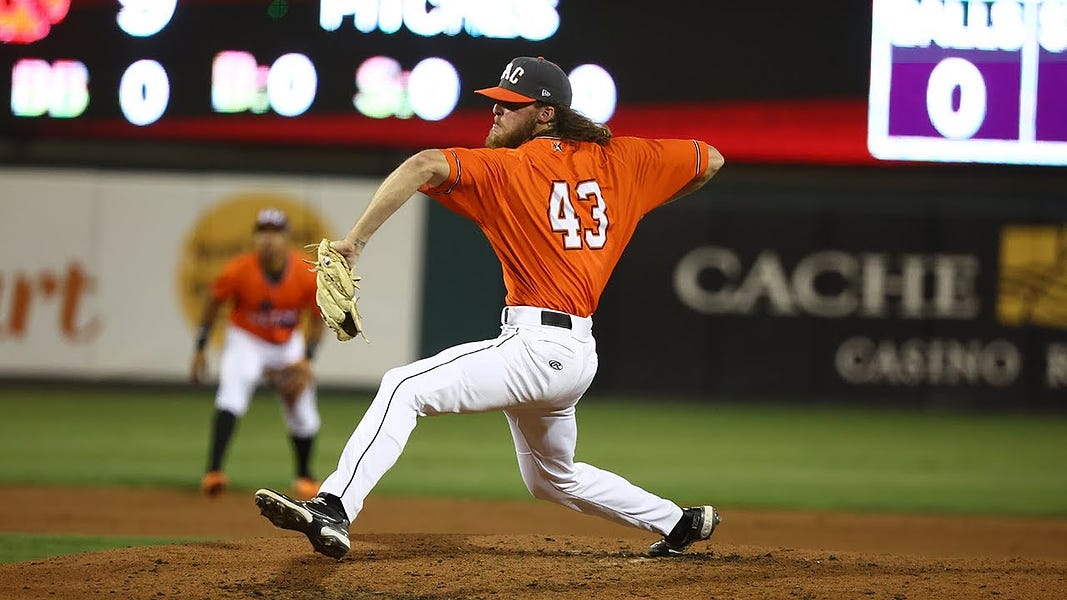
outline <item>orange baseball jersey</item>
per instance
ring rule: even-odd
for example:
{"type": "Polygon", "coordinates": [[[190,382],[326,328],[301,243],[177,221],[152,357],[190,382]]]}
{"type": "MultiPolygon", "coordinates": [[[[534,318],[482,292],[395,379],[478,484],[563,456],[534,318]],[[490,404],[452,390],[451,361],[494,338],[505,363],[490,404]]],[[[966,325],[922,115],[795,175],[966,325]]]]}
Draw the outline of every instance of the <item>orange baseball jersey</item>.
{"type": "Polygon", "coordinates": [[[291,250],[284,273],[277,282],[270,281],[262,268],[257,252],[248,252],[237,256],[228,263],[213,284],[212,293],[218,301],[234,300],[228,319],[231,323],[271,343],[279,344],[288,341],[299,321],[301,309],[318,310],[315,299],[316,289],[315,275],[308,270],[298,252],[291,250]]]}
{"type": "Polygon", "coordinates": [[[710,152],[706,143],[693,140],[660,140],[625,137],[613,138],[606,146],[539,136],[515,149],[476,149],[452,148],[443,150],[450,167],[450,175],[438,186],[424,185],[420,190],[479,225],[500,260],[507,294],[505,305],[528,305],[557,310],[584,317],[592,315],[610,276],[641,218],[707,170],[710,152]]]}

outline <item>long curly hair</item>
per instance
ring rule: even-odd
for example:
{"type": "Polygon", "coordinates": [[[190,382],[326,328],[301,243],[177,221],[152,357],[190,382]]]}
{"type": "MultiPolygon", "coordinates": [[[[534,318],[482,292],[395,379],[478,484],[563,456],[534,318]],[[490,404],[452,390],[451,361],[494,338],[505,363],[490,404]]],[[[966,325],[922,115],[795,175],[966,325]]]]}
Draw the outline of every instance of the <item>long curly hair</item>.
{"type": "Polygon", "coordinates": [[[541,135],[551,135],[565,140],[593,142],[602,145],[606,144],[612,139],[612,132],[606,125],[596,122],[571,108],[558,105],[552,105],[555,109],[555,116],[548,130],[544,131],[541,135]]]}

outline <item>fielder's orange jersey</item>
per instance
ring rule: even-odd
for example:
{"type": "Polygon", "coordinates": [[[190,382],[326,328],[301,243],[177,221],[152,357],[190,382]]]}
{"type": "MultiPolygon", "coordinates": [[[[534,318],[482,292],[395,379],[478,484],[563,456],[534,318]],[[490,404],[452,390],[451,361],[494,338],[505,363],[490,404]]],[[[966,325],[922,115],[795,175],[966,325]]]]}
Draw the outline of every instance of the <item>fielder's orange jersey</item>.
{"type": "Polygon", "coordinates": [[[261,265],[258,254],[254,252],[244,253],[231,260],[213,283],[212,292],[215,298],[220,301],[233,300],[233,306],[229,315],[229,322],[271,343],[279,344],[288,341],[299,322],[301,309],[318,310],[315,299],[316,289],[315,274],[311,273],[302,261],[302,255],[295,251],[290,251],[285,269],[279,280],[275,281],[270,280],[261,265]]]}
{"type": "Polygon", "coordinates": [[[537,306],[585,317],[593,314],[610,276],[641,218],[707,170],[710,152],[706,143],[693,140],[659,140],[625,137],[615,138],[605,145],[538,137],[514,149],[476,149],[452,148],[443,150],[450,167],[450,175],[438,186],[424,185],[420,190],[479,225],[500,260],[507,294],[505,304],[537,306]]]}

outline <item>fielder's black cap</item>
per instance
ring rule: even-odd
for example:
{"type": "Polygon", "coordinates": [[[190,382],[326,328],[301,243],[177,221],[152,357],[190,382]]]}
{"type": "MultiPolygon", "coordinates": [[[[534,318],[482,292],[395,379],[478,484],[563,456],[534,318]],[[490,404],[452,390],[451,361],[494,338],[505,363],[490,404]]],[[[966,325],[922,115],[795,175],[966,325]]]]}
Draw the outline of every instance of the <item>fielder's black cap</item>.
{"type": "Polygon", "coordinates": [[[282,210],[274,208],[267,208],[260,211],[257,216],[255,227],[255,231],[286,231],[289,227],[289,222],[287,216],[282,210]]]}
{"type": "Polygon", "coordinates": [[[474,90],[479,94],[498,101],[519,103],[539,101],[569,107],[572,100],[572,91],[569,79],[560,67],[542,57],[517,57],[507,64],[503,72],[499,83],[496,87],[474,90]]]}

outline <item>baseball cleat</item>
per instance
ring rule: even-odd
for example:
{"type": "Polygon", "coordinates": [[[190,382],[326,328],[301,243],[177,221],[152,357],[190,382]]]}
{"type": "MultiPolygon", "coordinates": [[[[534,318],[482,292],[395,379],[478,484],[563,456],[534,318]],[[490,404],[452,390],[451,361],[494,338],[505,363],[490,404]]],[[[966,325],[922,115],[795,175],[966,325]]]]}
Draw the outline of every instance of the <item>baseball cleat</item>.
{"type": "Polygon", "coordinates": [[[703,506],[683,509],[683,516],[678,525],[664,538],[651,544],[648,551],[648,555],[653,557],[674,556],[680,556],[694,541],[708,540],[721,520],[716,510],[711,506],[703,506]]]}
{"type": "Polygon", "coordinates": [[[224,492],[228,485],[228,478],[220,471],[215,470],[205,473],[201,481],[201,492],[207,496],[214,497],[224,492]]]}
{"type": "Polygon", "coordinates": [[[350,544],[348,532],[349,522],[346,517],[327,504],[324,498],[318,496],[306,501],[295,500],[285,495],[270,489],[259,489],[255,495],[255,502],[261,513],[277,527],[303,533],[307,536],[315,551],[340,561],[350,550],[350,544]]]}

